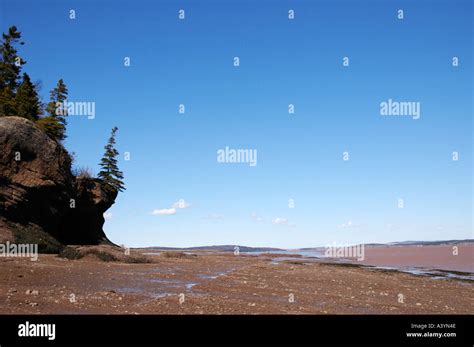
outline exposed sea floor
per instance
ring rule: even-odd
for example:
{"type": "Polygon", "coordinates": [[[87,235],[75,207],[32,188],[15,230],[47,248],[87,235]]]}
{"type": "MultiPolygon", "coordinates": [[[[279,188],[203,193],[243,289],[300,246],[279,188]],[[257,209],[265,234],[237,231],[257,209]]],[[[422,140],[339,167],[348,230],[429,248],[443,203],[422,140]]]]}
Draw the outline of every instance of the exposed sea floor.
{"type": "Polygon", "coordinates": [[[245,254],[258,256],[257,255],[267,254],[270,256],[274,255],[270,264],[277,265],[281,262],[301,261],[308,262],[332,262],[342,264],[354,264],[354,265],[375,270],[388,271],[398,271],[419,276],[428,276],[437,279],[452,279],[468,281],[474,281],[474,273],[469,271],[460,271],[452,269],[453,265],[449,264],[451,268],[444,269],[439,266],[433,268],[413,265],[409,266],[397,264],[393,262],[390,264],[381,266],[375,265],[352,258],[330,258],[326,257],[323,250],[299,251],[301,250],[287,250],[283,251],[279,251],[274,254],[266,252],[246,252],[245,254]]]}

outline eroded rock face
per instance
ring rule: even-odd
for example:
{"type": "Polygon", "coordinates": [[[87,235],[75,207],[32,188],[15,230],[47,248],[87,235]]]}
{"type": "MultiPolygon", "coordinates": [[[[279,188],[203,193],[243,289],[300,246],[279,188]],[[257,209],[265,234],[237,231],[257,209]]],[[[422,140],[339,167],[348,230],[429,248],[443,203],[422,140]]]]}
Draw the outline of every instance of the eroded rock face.
{"type": "Polygon", "coordinates": [[[103,213],[112,206],[117,195],[117,191],[112,191],[104,190],[101,185],[101,181],[97,179],[80,178],[75,180],[74,184],[75,200],[75,208],[68,209],[68,213],[63,220],[65,224],[60,228],[61,232],[59,239],[65,244],[88,245],[93,245],[103,243],[111,243],[106,237],[102,229],[104,221],[103,213]]]}
{"type": "Polygon", "coordinates": [[[108,241],[102,229],[104,221],[103,214],[114,202],[117,193],[113,191],[106,191],[101,187],[100,180],[88,178],[76,179],[71,172],[71,160],[66,150],[36,127],[34,123],[26,119],[17,117],[0,117],[0,230],[4,230],[0,236],[6,239],[9,231],[16,240],[42,239],[52,238],[62,244],[99,244],[108,241]]]}

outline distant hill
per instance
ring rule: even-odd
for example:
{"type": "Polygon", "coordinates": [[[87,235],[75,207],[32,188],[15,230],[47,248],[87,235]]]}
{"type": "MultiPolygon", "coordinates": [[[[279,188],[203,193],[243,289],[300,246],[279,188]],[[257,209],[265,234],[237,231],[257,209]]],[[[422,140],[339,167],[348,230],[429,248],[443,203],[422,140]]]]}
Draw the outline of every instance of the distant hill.
{"type": "Polygon", "coordinates": [[[451,244],[470,243],[474,243],[474,239],[466,239],[462,240],[452,240],[432,241],[413,241],[393,242],[386,244],[388,245],[442,245],[451,244]]]}
{"type": "MultiPolygon", "coordinates": [[[[465,243],[474,243],[474,239],[465,239],[461,240],[451,240],[429,241],[403,241],[399,242],[381,243],[367,243],[363,244],[367,247],[370,246],[374,247],[389,246],[417,246],[440,245],[451,245],[465,243]]],[[[326,247],[311,247],[309,248],[301,248],[296,250],[305,251],[320,250],[326,247]]]]}
{"type": "Polygon", "coordinates": [[[185,248],[173,247],[147,247],[144,249],[157,250],[176,250],[195,251],[199,250],[200,251],[215,251],[230,252],[234,252],[235,247],[239,247],[239,252],[260,252],[281,251],[285,250],[277,248],[261,247],[251,247],[236,245],[214,245],[212,246],[207,246],[189,247],[185,248]]]}

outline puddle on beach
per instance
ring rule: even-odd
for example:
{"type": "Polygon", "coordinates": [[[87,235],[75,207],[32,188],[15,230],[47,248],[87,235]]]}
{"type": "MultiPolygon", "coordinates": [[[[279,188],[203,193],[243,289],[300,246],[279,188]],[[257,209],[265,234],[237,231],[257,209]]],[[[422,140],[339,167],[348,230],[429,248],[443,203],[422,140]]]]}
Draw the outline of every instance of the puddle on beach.
{"type": "Polygon", "coordinates": [[[132,293],[145,295],[154,298],[161,298],[172,295],[175,295],[184,291],[186,292],[191,291],[193,287],[200,283],[188,281],[183,281],[171,279],[150,279],[138,284],[133,287],[127,287],[113,288],[119,293],[128,294],[132,293]]]}
{"type": "Polygon", "coordinates": [[[146,252],[141,254],[148,255],[157,255],[157,256],[161,254],[161,252],[146,252]]]}
{"type": "Polygon", "coordinates": [[[190,274],[181,274],[174,272],[170,268],[166,272],[161,269],[158,271],[154,270],[147,273],[143,273],[142,276],[138,276],[133,286],[128,285],[127,287],[114,287],[108,289],[114,290],[120,293],[128,294],[132,293],[144,295],[153,298],[162,298],[167,296],[174,295],[184,292],[191,293],[194,295],[199,295],[194,287],[201,284],[211,281],[235,271],[235,267],[230,269],[215,271],[210,271],[206,273],[190,274]],[[174,276],[171,278],[151,278],[147,276],[154,273],[167,273],[174,276]]]}
{"type": "Polygon", "coordinates": [[[202,279],[210,279],[212,280],[222,276],[224,276],[236,270],[233,268],[225,271],[218,272],[215,274],[210,275],[208,274],[198,274],[198,277],[202,279]]]}
{"type": "MultiPolygon", "coordinates": [[[[162,251],[156,251],[152,252],[147,252],[141,253],[145,255],[159,256],[164,252],[162,251]]],[[[182,253],[182,254],[194,256],[198,254],[191,252],[170,251],[168,252],[174,253],[172,252],[178,253],[182,253]]]]}
{"type": "Polygon", "coordinates": [[[470,281],[474,281],[474,274],[472,273],[453,271],[445,270],[431,269],[412,267],[402,267],[398,268],[392,267],[385,267],[377,266],[372,269],[381,270],[389,270],[402,272],[409,273],[414,275],[431,277],[434,279],[454,279],[470,281]]]}
{"type": "Polygon", "coordinates": [[[276,258],[272,258],[272,262],[277,262],[275,263],[287,261],[302,262],[307,262],[305,263],[312,262],[316,262],[320,259],[319,258],[307,257],[309,258],[303,257],[274,257],[276,258]]]}

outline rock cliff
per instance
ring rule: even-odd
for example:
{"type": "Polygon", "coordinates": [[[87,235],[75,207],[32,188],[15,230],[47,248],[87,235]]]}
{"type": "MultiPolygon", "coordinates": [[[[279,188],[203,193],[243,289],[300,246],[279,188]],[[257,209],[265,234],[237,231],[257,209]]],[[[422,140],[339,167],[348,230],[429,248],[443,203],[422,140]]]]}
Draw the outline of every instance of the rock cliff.
{"type": "Polygon", "coordinates": [[[104,188],[100,180],[92,178],[76,178],[71,172],[71,158],[65,149],[59,144],[51,139],[32,122],[24,118],[16,117],[0,117],[0,242],[10,241],[20,243],[38,243],[41,250],[54,252],[66,244],[92,245],[110,243],[102,229],[104,222],[103,214],[114,202],[118,192],[104,188]]]}

